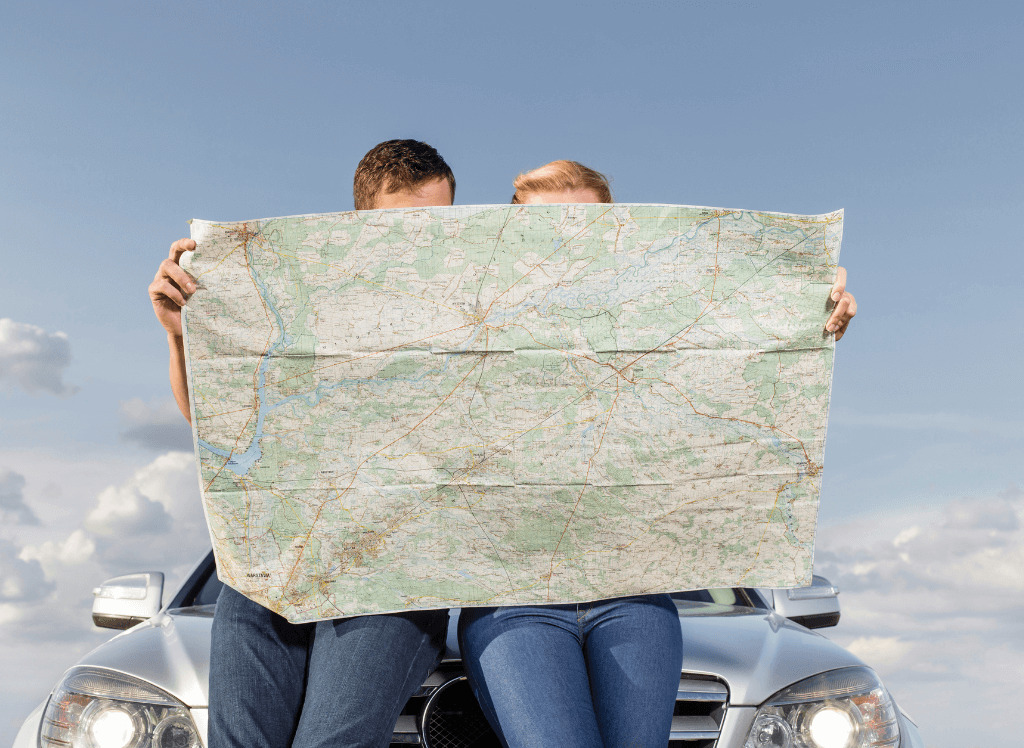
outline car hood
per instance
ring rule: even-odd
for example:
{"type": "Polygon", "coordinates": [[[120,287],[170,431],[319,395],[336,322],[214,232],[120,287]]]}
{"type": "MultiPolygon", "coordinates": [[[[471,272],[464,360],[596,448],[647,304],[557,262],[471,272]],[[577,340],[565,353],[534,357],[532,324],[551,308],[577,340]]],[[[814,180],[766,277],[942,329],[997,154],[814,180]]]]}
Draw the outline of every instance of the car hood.
{"type": "Polygon", "coordinates": [[[188,706],[205,708],[208,703],[207,690],[213,605],[161,614],[117,635],[92,651],[79,661],[78,665],[110,669],[143,679],[174,696],[188,706]]]}
{"type": "Polygon", "coordinates": [[[715,675],[725,681],[730,691],[730,704],[757,706],[786,686],[821,672],[849,666],[862,666],[863,662],[830,640],[769,610],[678,601],[683,639],[683,671],[715,675]]]}
{"type": "MultiPolygon", "coordinates": [[[[724,680],[730,691],[731,705],[757,705],[790,684],[826,670],[863,664],[860,660],[826,638],[770,611],[735,606],[679,601],[678,605],[683,638],[683,670],[690,673],[704,673],[724,680]]],[[[147,680],[192,707],[206,708],[212,605],[165,612],[109,640],[85,656],[78,665],[106,668],[147,680]]],[[[458,658],[455,639],[458,614],[453,612],[449,627],[449,658],[458,658]]]]}

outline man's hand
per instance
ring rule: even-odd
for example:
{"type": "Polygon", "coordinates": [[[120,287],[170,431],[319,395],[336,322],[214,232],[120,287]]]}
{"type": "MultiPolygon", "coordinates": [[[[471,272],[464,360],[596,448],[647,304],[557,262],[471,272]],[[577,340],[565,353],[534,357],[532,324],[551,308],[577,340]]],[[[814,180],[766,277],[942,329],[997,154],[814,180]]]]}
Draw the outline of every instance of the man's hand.
{"type": "Polygon", "coordinates": [[[154,278],[148,289],[155,314],[160,323],[169,334],[180,338],[183,334],[181,320],[181,309],[197,287],[190,275],[179,266],[180,257],[184,252],[194,250],[196,245],[192,239],[184,238],[176,241],[170,246],[169,257],[162,261],[154,278]]]}
{"type": "Polygon", "coordinates": [[[825,327],[826,331],[835,333],[835,340],[839,341],[845,333],[850,322],[857,312],[857,304],[854,296],[845,290],[847,273],[844,267],[838,267],[834,284],[831,290],[830,296],[835,305],[825,327]]]}
{"type": "Polygon", "coordinates": [[[155,315],[168,334],[168,341],[170,357],[169,376],[172,392],[179,408],[186,420],[190,421],[189,389],[187,384],[183,333],[181,318],[181,309],[197,288],[191,276],[178,265],[180,258],[184,252],[194,250],[196,245],[192,239],[184,238],[171,244],[168,258],[162,261],[154,278],[148,289],[155,315]]]}

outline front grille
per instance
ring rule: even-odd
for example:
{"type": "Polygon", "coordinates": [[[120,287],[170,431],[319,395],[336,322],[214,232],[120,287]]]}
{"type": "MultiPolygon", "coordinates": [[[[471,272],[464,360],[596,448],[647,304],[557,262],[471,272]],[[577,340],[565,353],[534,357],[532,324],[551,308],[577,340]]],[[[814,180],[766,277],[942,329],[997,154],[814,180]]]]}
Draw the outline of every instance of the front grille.
{"type": "MultiPolygon", "coordinates": [[[[489,726],[473,695],[466,678],[457,668],[444,669],[433,672],[419,693],[410,700],[396,724],[391,746],[421,745],[425,748],[498,748],[500,743],[489,726]]],[[[728,703],[728,688],[718,680],[696,674],[684,674],[680,681],[673,717],[669,744],[670,748],[715,748],[728,703]]]]}
{"type": "Polygon", "coordinates": [[[680,681],[672,723],[669,746],[676,748],[715,748],[728,703],[728,688],[720,681],[698,675],[685,673],[680,681]]]}
{"type": "Polygon", "coordinates": [[[488,724],[473,694],[465,675],[448,681],[433,693],[425,706],[422,719],[423,735],[423,745],[427,748],[500,748],[500,743],[488,724]]]}

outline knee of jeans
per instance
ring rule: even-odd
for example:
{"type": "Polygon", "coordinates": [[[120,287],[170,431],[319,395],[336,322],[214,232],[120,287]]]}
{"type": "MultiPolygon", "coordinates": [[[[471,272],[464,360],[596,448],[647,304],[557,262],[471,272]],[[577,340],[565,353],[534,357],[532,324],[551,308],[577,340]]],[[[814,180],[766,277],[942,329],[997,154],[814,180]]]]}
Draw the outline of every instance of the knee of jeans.
{"type": "Polygon", "coordinates": [[[449,621],[448,610],[444,609],[421,611],[411,614],[411,618],[435,646],[440,646],[443,651],[447,636],[449,621]]]}

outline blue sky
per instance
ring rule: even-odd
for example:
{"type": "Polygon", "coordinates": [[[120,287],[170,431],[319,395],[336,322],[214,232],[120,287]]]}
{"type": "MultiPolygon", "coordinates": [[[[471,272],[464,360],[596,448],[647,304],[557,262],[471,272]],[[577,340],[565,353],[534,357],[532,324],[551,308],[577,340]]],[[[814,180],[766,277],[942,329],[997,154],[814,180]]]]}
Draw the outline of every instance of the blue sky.
{"type": "Polygon", "coordinates": [[[846,209],[842,258],[861,311],[838,348],[820,518],[819,561],[843,586],[844,621],[831,635],[877,666],[936,747],[999,744],[999,668],[1024,668],[1024,631],[1003,622],[1024,613],[1024,573],[1010,561],[1023,556],[1024,402],[1016,375],[1024,363],[1018,323],[1022,285],[1024,14],[1017,3],[530,3],[248,3],[12,3],[0,8],[0,259],[0,422],[0,577],[11,591],[0,594],[0,656],[14,665],[35,656],[38,676],[0,704],[0,741],[98,634],[88,631],[88,593],[100,577],[144,567],[185,568],[199,545],[168,545],[168,559],[153,558],[157,528],[144,526],[145,508],[157,503],[201,544],[187,462],[166,453],[189,443],[168,404],[166,346],[145,291],[170,242],[187,234],[189,217],[225,220],[350,209],[352,170],[365,151],[384,138],[415,137],[437,146],[457,173],[459,203],[507,203],[515,174],[556,158],[573,158],[610,174],[618,201],[683,203],[809,213],[846,209]],[[933,700],[941,685],[970,679],[981,639],[998,644],[1000,657],[971,688],[994,721],[980,728],[933,700]],[[959,611],[951,634],[935,633],[930,622],[965,605],[964,596],[1002,602],[959,611]]]}

